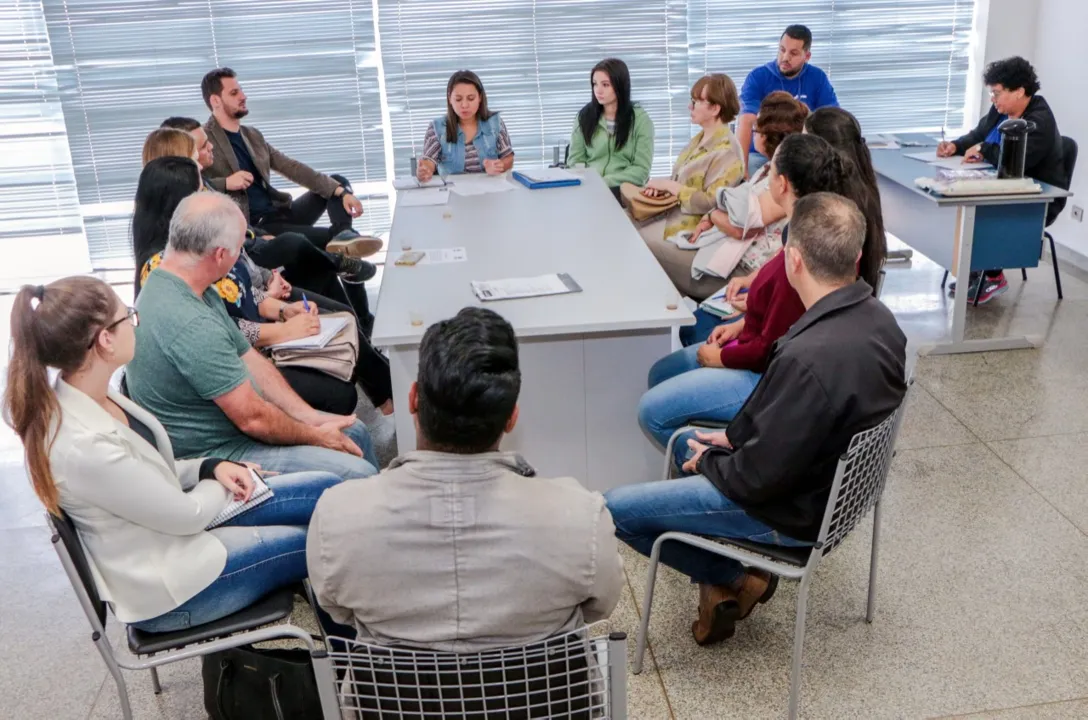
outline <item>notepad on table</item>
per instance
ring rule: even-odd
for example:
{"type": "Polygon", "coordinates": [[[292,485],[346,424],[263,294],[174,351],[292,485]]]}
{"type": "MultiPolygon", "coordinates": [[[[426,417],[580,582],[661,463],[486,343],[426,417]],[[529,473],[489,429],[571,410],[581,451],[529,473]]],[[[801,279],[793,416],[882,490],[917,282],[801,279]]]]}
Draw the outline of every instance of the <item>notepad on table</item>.
{"type": "Polygon", "coordinates": [[[581,292],[582,288],[566,273],[556,274],[552,274],[526,278],[517,278],[489,281],[472,281],[471,285],[474,292],[480,300],[486,302],[490,301],[536,297],[581,292]]]}
{"type": "Polygon", "coordinates": [[[206,530],[210,530],[221,525],[226,522],[271,498],[274,494],[272,489],[266,485],[262,478],[251,468],[249,471],[253,480],[254,486],[249,499],[245,501],[233,500],[207,525],[206,530]]]}
{"type": "Polygon", "coordinates": [[[412,207],[444,205],[448,203],[450,195],[449,189],[444,187],[437,187],[423,189],[417,192],[410,192],[402,195],[398,195],[397,202],[397,207],[412,207]]]}
{"type": "Polygon", "coordinates": [[[435,175],[430,180],[423,182],[414,177],[404,177],[394,179],[393,184],[394,188],[398,190],[403,190],[445,187],[452,184],[439,175],[435,175]]]}
{"type": "Polygon", "coordinates": [[[576,175],[562,168],[531,168],[533,169],[513,171],[512,175],[515,179],[530,189],[539,189],[581,185],[581,179],[576,175]]]}
{"type": "Polygon", "coordinates": [[[344,317],[320,317],[321,329],[319,333],[315,335],[279,343],[270,346],[271,349],[298,348],[324,348],[344,327],[349,320],[344,317]]]}

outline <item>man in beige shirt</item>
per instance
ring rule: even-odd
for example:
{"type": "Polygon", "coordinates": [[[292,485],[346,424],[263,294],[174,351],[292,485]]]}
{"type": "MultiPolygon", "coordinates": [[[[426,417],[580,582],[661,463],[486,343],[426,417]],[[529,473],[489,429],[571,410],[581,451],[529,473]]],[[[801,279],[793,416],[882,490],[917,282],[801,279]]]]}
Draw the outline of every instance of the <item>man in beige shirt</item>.
{"type": "Polygon", "coordinates": [[[477,651],[532,642],[608,617],[619,600],[624,578],[611,517],[600,494],[586,490],[573,478],[543,479],[519,455],[498,451],[501,436],[512,431],[518,418],[517,400],[521,381],[514,328],[493,311],[466,307],[455,317],[429,327],[420,346],[418,378],[407,400],[416,422],[418,450],[396,458],[385,472],[362,483],[345,483],[324,493],[312,517],[306,546],[309,573],[317,601],[335,621],[356,627],[360,640],[448,651],[477,651]]]}

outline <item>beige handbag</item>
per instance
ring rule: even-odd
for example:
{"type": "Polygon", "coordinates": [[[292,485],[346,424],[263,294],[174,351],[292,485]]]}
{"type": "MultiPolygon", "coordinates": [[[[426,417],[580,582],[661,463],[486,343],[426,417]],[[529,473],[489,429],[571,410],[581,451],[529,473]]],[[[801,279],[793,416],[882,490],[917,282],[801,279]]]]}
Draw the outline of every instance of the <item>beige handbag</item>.
{"type": "Polygon", "coordinates": [[[357,325],[355,315],[345,312],[327,314],[323,317],[338,317],[347,319],[347,324],[322,348],[272,348],[272,357],[274,364],[279,367],[301,367],[317,370],[346,382],[351,382],[354,376],[355,367],[359,354],[357,325]]]}
{"type": "Polygon", "coordinates": [[[621,196],[634,222],[642,223],[653,219],[665,213],[679,205],[679,198],[672,194],[659,197],[650,198],[642,194],[642,188],[630,183],[622,183],[620,187],[621,196]]]}

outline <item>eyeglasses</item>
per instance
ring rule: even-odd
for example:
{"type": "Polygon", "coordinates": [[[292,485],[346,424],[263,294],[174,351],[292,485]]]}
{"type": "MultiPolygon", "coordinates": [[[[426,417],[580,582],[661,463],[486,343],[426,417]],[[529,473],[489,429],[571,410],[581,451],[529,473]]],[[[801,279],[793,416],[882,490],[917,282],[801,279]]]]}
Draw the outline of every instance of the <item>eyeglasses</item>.
{"type": "Polygon", "coordinates": [[[701,103],[707,105],[711,104],[711,102],[702,98],[696,98],[692,97],[690,100],[690,105],[695,106],[701,103]]]}
{"type": "Polygon", "coordinates": [[[130,321],[134,329],[139,326],[139,318],[138,311],[134,308],[128,306],[126,316],[109,324],[96,333],[93,337],[88,347],[92,348],[95,344],[101,332],[110,331],[125,321],[130,321]]]}
{"type": "Polygon", "coordinates": [[[999,97],[1012,91],[1002,88],[1000,89],[989,88],[988,93],[989,97],[992,99],[999,97]]]}

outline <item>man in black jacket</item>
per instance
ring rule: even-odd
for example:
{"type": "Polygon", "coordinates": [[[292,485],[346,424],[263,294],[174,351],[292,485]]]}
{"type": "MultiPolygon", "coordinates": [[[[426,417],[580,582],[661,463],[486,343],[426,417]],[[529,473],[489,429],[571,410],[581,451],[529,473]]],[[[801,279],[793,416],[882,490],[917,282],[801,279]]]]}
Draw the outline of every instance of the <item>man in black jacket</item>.
{"type": "MultiPolygon", "coordinates": [[[[812,544],[817,538],[838,461],[854,434],[877,425],[897,408],[905,395],[905,337],[888,308],[871,296],[871,288],[855,274],[865,235],[866,222],[854,202],[832,193],[815,193],[796,202],[785,252],[788,278],[808,310],[776,345],[770,365],[744,407],[725,432],[702,433],[687,442],[693,454],[683,468],[700,475],[672,480],[617,487],[605,495],[620,539],[648,556],[655,539],[667,530],[795,547],[812,544]]],[[[768,601],[777,587],[777,578],[729,559],[682,544],[665,543],[660,560],[699,582],[700,610],[691,630],[699,645],[732,637],[736,621],[747,617],[756,603],[768,601]]]]}
{"type": "MultiPolygon", "coordinates": [[[[1021,118],[1035,124],[1035,129],[1028,134],[1025,169],[1026,175],[1039,181],[1066,189],[1070,179],[1066,177],[1062,148],[1062,138],[1053,113],[1045,99],[1037,94],[1041,86],[1035,71],[1028,61],[1020,57],[1013,57],[991,63],[984,72],[984,82],[989,88],[992,105],[988,113],[971,132],[953,141],[938,144],[937,155],[944,158],[962,154],[966,163],[985,162],[997,166],[1001,139],[999,128],[1005,120],[1021,118]]],[[[972,274],[968,300],[973,302],[977,293],[979,305],[1007,291],[1007,282],[1000,268],[972,274]]],[[[1066,204],[1063,199],[1050,203],[1045,223],[1050,224],[1066,204]]],[[[954,282],[949,293],[955,295],[954,282]]]]}

